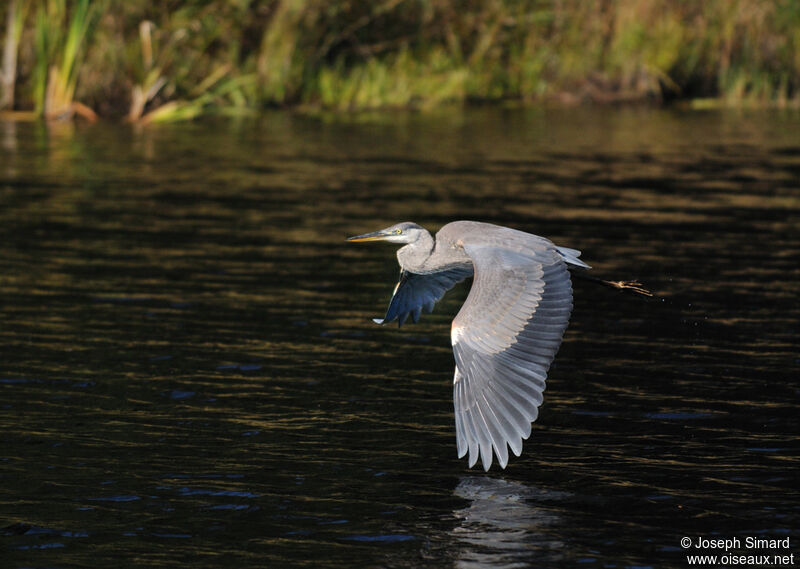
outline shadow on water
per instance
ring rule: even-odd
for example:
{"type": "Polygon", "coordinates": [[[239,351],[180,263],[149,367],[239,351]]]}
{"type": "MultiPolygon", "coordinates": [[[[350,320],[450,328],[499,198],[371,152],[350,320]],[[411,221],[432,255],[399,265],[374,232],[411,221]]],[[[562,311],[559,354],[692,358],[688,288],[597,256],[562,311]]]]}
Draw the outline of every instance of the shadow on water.
{"type": "Polygon", "coordinates": [[[130,566],[483,567],[561,566],[685,567],[680,538],[747,536],[795,539],[800,520],[800,498],[795,481],[798,464],[798,269],[800,202],[800,117],[790,113],[687,113],[650,110],[484,111],[313,119],[278,113],[254,122],[201,123],[140,130],[98,125],[54,128],[0,122],[0,540],[4,567],[130,566]],[[572,321],[550,373],[544,406],[522,453],[506,470],[470,474],[455,452],[450,384],[453,362],[447,327],[468,289],[459,286],[421,323],[399,329],[370,323],[383,312],[397,273],[392,247],[346,245],[343,238],[409,219],[435,229],[453,219],[481,219],[546,235],[559,245],[580,248],[598,276],[641,280],[658,293],[651,301],[622,295],[576,280],[572,321]]]}

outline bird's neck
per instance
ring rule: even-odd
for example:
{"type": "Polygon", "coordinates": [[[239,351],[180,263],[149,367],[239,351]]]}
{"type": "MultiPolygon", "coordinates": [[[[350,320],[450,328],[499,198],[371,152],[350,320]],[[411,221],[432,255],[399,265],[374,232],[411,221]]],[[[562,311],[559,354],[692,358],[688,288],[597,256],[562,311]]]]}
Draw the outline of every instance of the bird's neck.
{"type": "Polygon", "coordinates": [[[420,273],[430,272],[426,270],[426,263],[433,251],[435,242],[433,237],[428,232],[420,233],[419,238],[414,242],[404,246],[397,251],[398,262],[402,268],[411,272],[420,273]]]}

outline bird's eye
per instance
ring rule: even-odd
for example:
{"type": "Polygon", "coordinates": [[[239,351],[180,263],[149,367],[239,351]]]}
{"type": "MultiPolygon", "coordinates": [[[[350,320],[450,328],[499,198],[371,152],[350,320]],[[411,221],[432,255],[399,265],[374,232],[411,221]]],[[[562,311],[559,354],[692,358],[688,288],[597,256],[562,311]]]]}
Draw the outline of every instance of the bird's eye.
{"type": "Polygon", "coordinates": [[[394,233],[398,235],[402,234],[402,230],[400,229],[396,229],[395,231],[394,229],[394,233]]]}

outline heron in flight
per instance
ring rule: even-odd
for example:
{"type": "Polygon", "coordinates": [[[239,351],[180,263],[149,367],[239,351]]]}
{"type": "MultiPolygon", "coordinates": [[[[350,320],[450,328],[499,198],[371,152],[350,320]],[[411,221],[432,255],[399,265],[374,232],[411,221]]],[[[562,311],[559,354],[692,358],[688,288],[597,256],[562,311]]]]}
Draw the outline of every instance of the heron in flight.
{"type": "MultiPolygon", "coordinates": [[[[580,259],[580,251],[555,245],[546,238],[505,227],[473,221],[456,221],[443,226],[433,238],[426,229],[412,222],[403,222],[375,232],[348,238],[350,242],[382,241],[404,245],[396,253],[402,271],[384,319],[374,319],[379,325],[397,320],[400,326],[410,317],[416,324],[422,311],[431,312],[436,302],[457,283],[474,276],[469,295],[452,323],[451,338],[456,363],[453,386],[458,458],[469,453],[469,466],[474,467],[480,455],[484,469],[489,471],[495,454],[502,469],[509,460],[508,447],[517,457],[522,453],[522,441],[531,435],[531,423],[537,419],[548,370],[561,343],[572,309],[572,288],[568,267],[591,268],[580,259]]],[[[648,295],[637,283],[600,281],[616,288],[630,288],[648,295]]]]}

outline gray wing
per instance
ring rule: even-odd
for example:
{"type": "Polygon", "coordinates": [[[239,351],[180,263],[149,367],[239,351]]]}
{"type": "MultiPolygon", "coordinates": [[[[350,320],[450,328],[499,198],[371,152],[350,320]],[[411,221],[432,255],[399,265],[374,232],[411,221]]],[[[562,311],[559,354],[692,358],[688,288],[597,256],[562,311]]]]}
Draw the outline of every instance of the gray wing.
{"type": "Polygon", "coordinates": [[[454,398],[458,454],[461,458],[469,451],[469,466],[474,466],[480,453],[484,470],[490,469],[494,451],[503,469],[508,460],[507,444],[518,457],[521,452],[522,442],[531,434],[531,423],[537,418],[548,369],[560,345],[572,308],[572,289],[567,267],[555,249],[511,251],[497,245],[464,245],[465,252],[473,259],[475,279],[467,300],[452,323],[451,338],[455,355],[454,398]]]}
{"type": "Polygon", "coordinates": [[[399,281],[396,286],[384,319],[374,319],[375,323],[382,324],[398,319],[398,327],[407,321],[409,314],[415,324],[418,320],[423,308],[429,313],[433,310],[434,305],[442,298],[444,294],[456,284],[473,275],[472,268],[461,266],[438,272],[425,274],[416,274],[402,269],[399,281]]]}

